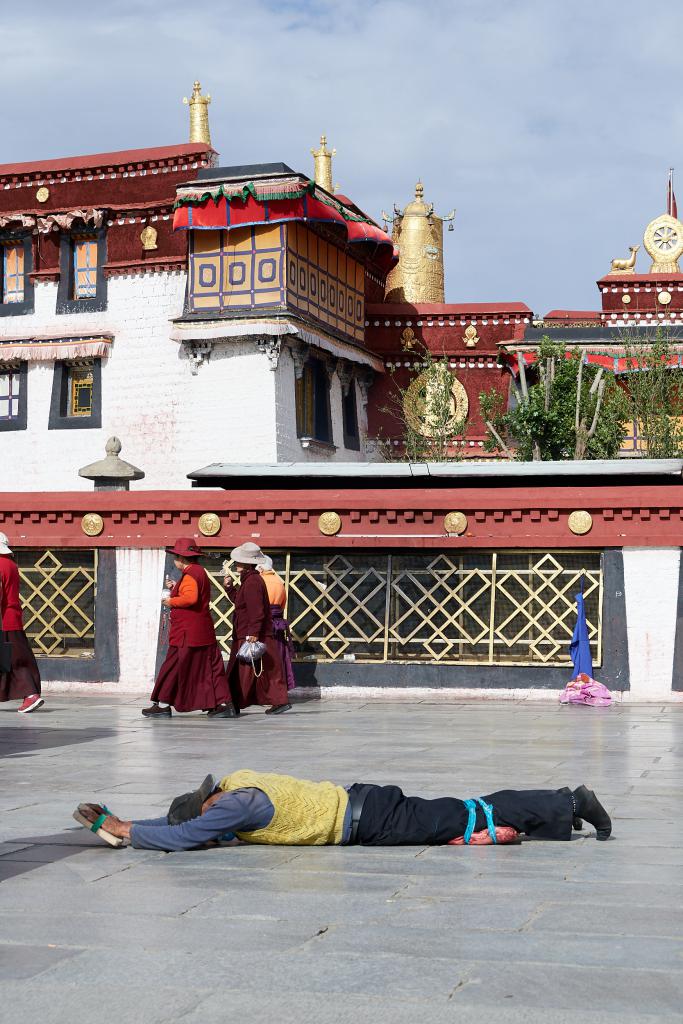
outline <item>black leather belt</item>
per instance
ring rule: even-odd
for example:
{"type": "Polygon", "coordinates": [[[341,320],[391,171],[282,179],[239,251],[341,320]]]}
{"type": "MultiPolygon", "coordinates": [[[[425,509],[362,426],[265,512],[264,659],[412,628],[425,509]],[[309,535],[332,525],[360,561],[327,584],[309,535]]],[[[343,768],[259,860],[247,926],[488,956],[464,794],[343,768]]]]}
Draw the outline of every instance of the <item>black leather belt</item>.
{"type": "Polygon", "coordinates": [[[351,814],[351,831],[349,840],[349,844],[356,844],[358,841],[357,837],[360,820],[365,800],[372,786],[357,784],[348,791],[351,814]]]}

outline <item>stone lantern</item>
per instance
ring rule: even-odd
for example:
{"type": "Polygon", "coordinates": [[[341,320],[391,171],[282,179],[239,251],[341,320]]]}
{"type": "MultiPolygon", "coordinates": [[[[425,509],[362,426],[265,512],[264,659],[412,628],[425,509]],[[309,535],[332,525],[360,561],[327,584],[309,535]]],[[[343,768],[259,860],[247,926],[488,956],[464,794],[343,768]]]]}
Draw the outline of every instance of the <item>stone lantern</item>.
{"type": "Polygon", "coordinates": [[[129,490],[131,480],[139,480],[145,477],[145,472],[119,458],[122,447],[121,441],[116,437],[110,437],[107,442],[105,448],[106,455],[104,459],[79,469],[79,476],[94,481],[94,491],[129,490]]]}

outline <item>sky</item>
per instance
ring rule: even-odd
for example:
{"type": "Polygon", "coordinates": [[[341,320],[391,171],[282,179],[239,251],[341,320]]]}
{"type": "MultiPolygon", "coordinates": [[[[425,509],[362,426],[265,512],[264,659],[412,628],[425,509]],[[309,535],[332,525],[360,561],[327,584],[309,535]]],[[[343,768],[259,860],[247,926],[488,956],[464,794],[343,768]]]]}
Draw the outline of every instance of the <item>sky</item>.
{"type": "Polygon", "coordinates": [[[211,96],[210,117],[213,142],[223,165],[279,160],[312,174],[310,149],[324,132],[337,151],[333,173],[343,192],[374,217],[412,199],[418,178],[439,214],[456,208],[455,231],[444,234],[447,302],[526,301],[539,316],[552,308],[599,309],[596,279],[609,270],[611,257],[628,255],[628,245],[641,244],[637,267],[650,267],[641,242],[646,223],[665,210],[667,168],[680,166],[679,198],[683,204],[683,103],[677,70],[678,41],[683,37],[683,4],[656,5],[626,0],[269,0],[167,0],[162,4],[133,0],[12,3],[0,0],[0,88],[4,97],[0,157],[4,163],[188,141],[188,109],[181,104],[196,77],[211,96]]]}

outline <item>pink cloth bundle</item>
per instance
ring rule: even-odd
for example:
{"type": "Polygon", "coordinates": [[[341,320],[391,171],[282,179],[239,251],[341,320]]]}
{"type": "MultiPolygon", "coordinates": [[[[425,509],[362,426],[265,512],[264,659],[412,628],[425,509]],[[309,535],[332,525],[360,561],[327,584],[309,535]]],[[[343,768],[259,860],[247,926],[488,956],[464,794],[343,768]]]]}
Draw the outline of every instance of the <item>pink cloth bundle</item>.
{"type": "MultiPolygon", "coordinates": [[[[495,826],[496,845],[504,844],[508,844],[521,842],[520,834],[513,828],[508,826],[495,826]]],[[[468,845],[493,845],[493,841],[487,829],[476,832],[473,832],[468,845]]],[[[465,845],[464,836],[460,836],[451,840],[447,845],[465,845]]]]}
{"type": "Polygon", "coordinates": [[[584,673],[580,673],[575,679],[569,682],[559,696],[560,703],[581,704],[596,707],[606,707],[612,703],[612,696],[609,690],[603,685],[584,673]]]}

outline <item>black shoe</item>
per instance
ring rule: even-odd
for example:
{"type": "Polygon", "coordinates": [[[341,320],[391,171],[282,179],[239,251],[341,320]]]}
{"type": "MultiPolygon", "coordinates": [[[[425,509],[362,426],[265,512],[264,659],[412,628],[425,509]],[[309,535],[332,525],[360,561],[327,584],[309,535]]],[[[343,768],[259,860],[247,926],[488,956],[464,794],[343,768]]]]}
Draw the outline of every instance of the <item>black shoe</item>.
{"type": "Polygon", "coordinates": [[[583,785],[573,791],[575,810],[575,817],[586,820],[595,827],[597,840],[607,840],[611,833],[612,826],[610,817],[593,792],[583,785]]]}
{"type": "Polygon", "coordinates": [[[156,703],[150,706],[150,707],[142,709],[142,715],[146,717],[171,717],[172,713],[170,706],[163,708],[159,707],[156,703]]]}
{"type": "Polygon", "coordinates": [[[240,712],[231,704],[222,704],[208,711],[208,717],[213,718],[237,718],[240,712]]]}
{"type": "Polygon", "coordinates": [[[266,709],[265,714],[280,714],[292,709],[291,708],[291,704],[287,703],[280,705],[271,707],[266,709]]]}
{"type": "Polygon", "coordinates": [[[583,828],[583,822],[581,818],[577,816],[574,816],[573,821],[573,831],[581,831],[583,828]]]}

